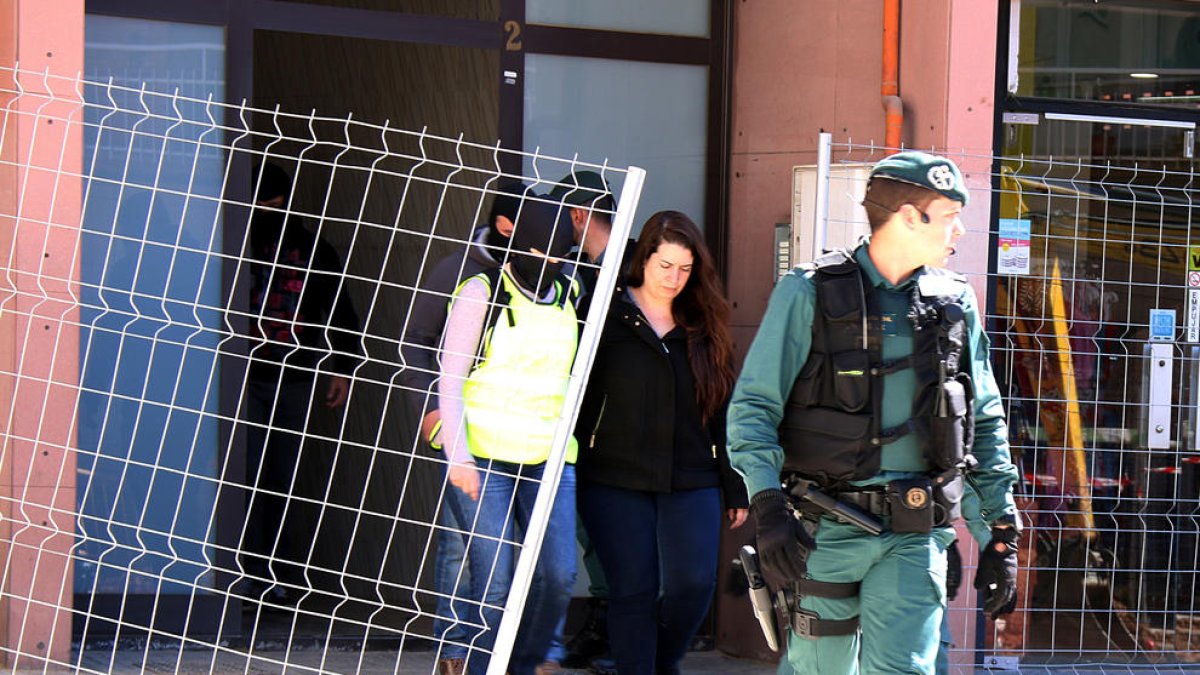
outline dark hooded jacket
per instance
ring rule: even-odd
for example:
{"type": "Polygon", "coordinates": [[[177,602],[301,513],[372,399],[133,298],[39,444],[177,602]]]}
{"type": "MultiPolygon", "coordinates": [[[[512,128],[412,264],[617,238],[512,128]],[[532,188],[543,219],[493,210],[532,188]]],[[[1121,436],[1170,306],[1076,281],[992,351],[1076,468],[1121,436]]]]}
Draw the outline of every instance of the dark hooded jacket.
{"type": "Polygon", "coordinates": [[[333,247],[308,229],[301,218],[272,211],[257,211],[253,217],[249,233],[251,285],[251,332],[258,340],[252,345],[250,378],[259,381],[278,381],[280,365],[285,365],[284,378],[311,378],[316,369],[348,376],[360,362],[362,334],[358,319],[345,289],[345,267],[333,247]]]}
{"type": "Polygon", "coordinates": [[[424,413],[439,408],[436,381],[440,367],[437,359],[448,312],[448,302],[461,282],[488,269],[498,267],[499,263],[485,244],[491,227],[481,223],[476,227],[470,244],[446,256],[418,280],[418,291],[413,301],[406,328],[401,337],[400,351],[403,367],[399,374],[399,381],[414,410],[424,413]]]}
{"type": "Polygon", "coordinates": [[[577,475],[580,483],[594,483],[629,489],[664,493],[720,486],[726,508],[745,508],[748,504],[744,483],[729,465],[725,444],[725,417],[723,409],[705,424],[701,416],[689,362],[685,331],[678,326],[660,339],[631,299],[623,282],[616,287],[600,340],[575,432],[580,445],[577,475]]]}

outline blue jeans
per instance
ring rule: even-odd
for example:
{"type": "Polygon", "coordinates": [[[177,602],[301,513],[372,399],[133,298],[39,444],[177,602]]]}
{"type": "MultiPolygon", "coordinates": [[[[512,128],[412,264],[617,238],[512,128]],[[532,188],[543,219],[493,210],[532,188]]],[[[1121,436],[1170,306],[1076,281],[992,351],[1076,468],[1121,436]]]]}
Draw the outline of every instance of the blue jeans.
{"type": "MultiPolygon", "coordinates": [[[[472,525],[467,541],[466,556],[471,578],[469,599],[475,609],[469,621],[476,626],[468,627],[468,673],[482,673],[486,671],[513,577],[519,544],[524,537],[546,465],[526,465],[480,460],[478,466],[481,476],[480,500],[476,503],[458,489],[447,487],[459,522],[472,525]]],[[[566,464],[554,501],[509,665],[510,675],[529,675],[546,659],[559,622],[566,611],[575,579],[575,468],[566,464]]]]}
{"type": "Polygon", "coordinates": [[[566,613],[565,611],[555,628],[555,633],[548,651],[545,660],[561,664],[566,658],[565,638],[564,636],[566,620],[566,613]]]}
{"type": "Polygon", "coordinates": [[[651,675],[676,672],[709,608],[715,590],[721,515],[720,495],[717,487],[671,493],[645,492],[585,483],[580,487],[578,510],[604,570],[609,592],[608,623],[610,646],[620,675],[651,675]]]}
{"type": "Polygon", "coordinates": [[[452,487],[448,486],[440,507],[434,579],[434,590],[438,594],[433,627],[434,636],[441,641],[440,658],[466,658],[468,631],[466,626],[457,621],[470,615],[470,606],[460,600],[469,592],[471,578],[469,568],[464,566],[466,529],[455,516],[456,511],[450,504],[452,487]],[[456,599],[452,604],[451,597],[456,599]]]}

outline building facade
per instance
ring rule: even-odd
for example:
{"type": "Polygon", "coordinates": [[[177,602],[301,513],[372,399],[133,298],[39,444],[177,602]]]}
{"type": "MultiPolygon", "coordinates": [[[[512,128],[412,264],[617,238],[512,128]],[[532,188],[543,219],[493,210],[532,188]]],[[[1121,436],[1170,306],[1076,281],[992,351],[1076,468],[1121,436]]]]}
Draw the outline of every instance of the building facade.
{"type": "MultiPolygon", "coordinates": [[[[751,341],[776,277],[780,241],[797,242],[795,168],[818,164],[819,133],[835,136],[835,162],[870,162],[898,146],[943,151],[958,158],[974,196],[964,215],[969,243],[953,261],[987,303],[997,366],[1010,404],[1014,450],[1025,478],[1020,490],[1038,545],[1027,550],[1025,592],[1016,616],[1002,625],[962,620],[960,664],[987,653],[1033,661],[1125,657],[1148,662],[1189,658],[1196,549],[1197,398],[1200,394],[1200,246],[1190,236],[1200,95],[1200,5],[1186,0],[841,0],[677,0],[588,3],[553,0],[287,0],[150,2],[142,0],[0,0],[0,66],[167,91],[334,120],[350,116],[520,150],[644,167],[649,173],[636,223],[664,207],[683,210],[701,224],[724,272],[739,349],[751,341]],[[1069,637],[1092,625],[1102,626],[1103,639],[1069,637]]],[[[147,507],[120,503],[118,487],[133,479],[123,465],[102,461],[136,442],[137,410],[123,415],[112,399],[18,385],[10,376],[0,394],[13,412],[7,424],[13,461],[0,462],[0,495],[14,505],[32,490],[45,490],[50,531],[4,531],[10,583],[37,588],[41,603],[1,597],[0,619],[16,652],[68,652],[77,627],[55,606],[85,603],[96,617],[154,611],[150,586],[106,569],[71,537],[97,515],[147,507]],[[81,467],[65,448],[77,445],[97,458],[81,467]],[[125,436],[87,423],[98,418],[128,426],[125,436]],[[70,428],[71,438],[45,438],[46,428],[70,428]]],[[[94,317],[63,313],[46,299],[36,308],[0,314],[0,351],[7,375],[41,369],[45,381],[91,391],[122,378],[121,358],[87,359],[105,348],[94,317]],[[38,316],[53,341],[35,341],[24,315],[38,316]]],[[[5,128],[0,198],[22,206],[21,218],[65,221],[104,194],[51,178],[108,162],[104,142],[82,135],[63,140],[61,156],[38,156],[50,125],[5,128]],[[20,176],[16,167],[31,163],[47,168],[20,176]]],[[[2,240],[9,259],[58,279],[93,282],[114,273],[80,241],[126,217],[116,211],[106,220],[77,216],[78,233],[49,232],[41,242],[2,240]]],[[[719,596],[708,633],[731,654],[769,658],[740,595],[719,596]]],[[[346,233],[331,232],[331,242],[365,278],[384,262],[346,233]]],[[[213,426],[188,439],[213,472],[232,432],[213,426]]],[[[348,424],[375,430],[389,410],[379,401],[350,411],[348,424]]],[[[297,175],[297,193],[319,195],[333,178],[318,171],[297,175]]],[[[228,417],[237,392],[224,388],[197,406],[228,417]]],[[[250,162],[228,166],[229,184],[249,199],[250,162]]],[[[180,492],[145,492],[151,510],[173,508],[180,492]]],[[[228,280],[213,277],[196,297],[219,297],[228,280]]],[[[723,559],[731,559],[749,528],[727,537],[723,559]]],[[[234,614],[217,606],[199,608],[197,622],[234,614]]],[[[68,287],[39,289],[40,294],[70,304],[68,287]]],[[[365,332],[386,335],[389,316],[380,315],[365,332]]],[[[163,203],[148,203],[135,219],[150,222],[163,203]]],[[[113,165],[123,184],[147,181],[113,165]]],[[[954,607],[967,618],[973,601],[962,594],[954,607]]],[[[335,138],[340,130],[308,128],[314,138],[335,138]]],[[[220,516],[231,527],[242,517],[235,509],[220,516]]],[[[349,478],[343,489],[362,492],[361,478],[349,478]]],[[[220,172],[221,156],[198,158],[220,172]]],[[[265,117],[248,124],[264,129],[276,121],[265,117]]],[[[203,541],[200,519],[188,531],[203,541]]]]}

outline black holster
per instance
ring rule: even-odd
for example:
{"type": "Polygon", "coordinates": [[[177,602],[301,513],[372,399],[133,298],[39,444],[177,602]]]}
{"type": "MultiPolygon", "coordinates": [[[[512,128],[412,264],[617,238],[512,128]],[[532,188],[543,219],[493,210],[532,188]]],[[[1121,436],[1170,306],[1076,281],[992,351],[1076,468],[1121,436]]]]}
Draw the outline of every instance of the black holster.
{"type": "Polygon", "coordinates": [[[858,630],[860,621],[858,616],[845,619],[823,619],[815,612],[800,608],[801,599],[806,595],[833,598],[849,598],[859,595],[860,583],[856,582],[844,583],[822,582],[811,580],[800,580],[792,584],[786,595],[785,608],[791,630],[797,637],[805,639],[815,639],[820,637],[846,635],[854,634],[858,630]]]}

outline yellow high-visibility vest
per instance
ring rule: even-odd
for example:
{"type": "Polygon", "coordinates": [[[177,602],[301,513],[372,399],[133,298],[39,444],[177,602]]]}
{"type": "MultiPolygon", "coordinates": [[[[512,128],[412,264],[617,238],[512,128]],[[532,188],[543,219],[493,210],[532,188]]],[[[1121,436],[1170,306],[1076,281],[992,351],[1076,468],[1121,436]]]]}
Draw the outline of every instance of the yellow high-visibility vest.
{"type": "MultiPolygon", "coordinates": [[[[516,285],[506,271],[499,277],[508,296],[507,307],[497,307],[497,319],[484,329],[482,359],[469,375],[463,389],[465,421],[469,452],[477,458],[524,464],[537,464],[547,461],[562,411],[578,340],[578,328],[575,310],[562,281],[556,282],[556,297],[554,303],[542,304],[530,300],[516,285]]],[[[566,461],[574,463],[577,456],[577,440],[570,435],[566,461]]],[[[491,287],[492,276],[482,274],[472,278],[481,278],[491,287]]]]}

